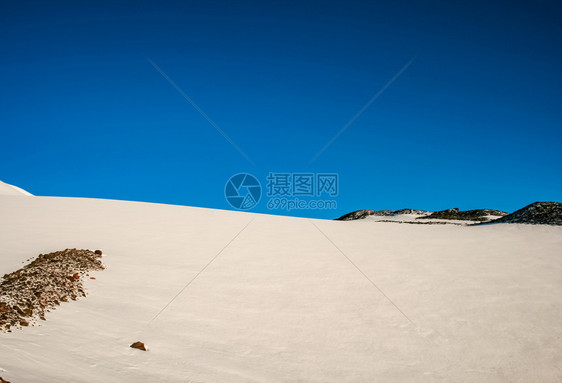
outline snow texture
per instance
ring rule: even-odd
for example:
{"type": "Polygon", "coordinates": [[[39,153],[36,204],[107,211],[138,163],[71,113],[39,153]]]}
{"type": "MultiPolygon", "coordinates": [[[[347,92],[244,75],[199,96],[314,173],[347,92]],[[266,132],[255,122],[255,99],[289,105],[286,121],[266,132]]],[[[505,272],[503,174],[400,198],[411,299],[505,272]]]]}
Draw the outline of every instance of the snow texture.
{"type": "Polygon", "coordinates": [[[58,307],[36,326],[0,333],[0,377],[15,382],[312,382],[562,382],[562,226],[503,224],[473,226],[396,224],[366,220],[347,222],[317,220],[155,204],[90,199],[42,197],[14,198],[3,195],[0,199],[0,275],[19,270],[28,258],[66,248],[103,249],[105,270],[93,273],[95,280],[84,280],[89,296],[58,307]],[[144,353],[129,346],[138,340],[149,350],[144,353]]]}

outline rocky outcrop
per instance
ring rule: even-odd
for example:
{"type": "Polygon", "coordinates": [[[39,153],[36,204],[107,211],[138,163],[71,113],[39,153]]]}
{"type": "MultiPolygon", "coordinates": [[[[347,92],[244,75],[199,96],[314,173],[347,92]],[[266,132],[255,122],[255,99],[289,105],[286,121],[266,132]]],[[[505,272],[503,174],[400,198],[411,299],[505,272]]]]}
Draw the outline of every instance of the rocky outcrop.
{"type": "Polygon", "coordinates": [[[41,254],[31,263],[12,273],[4,275],[0,285],[0,330],[9,331],[13,328],[19,328],[35,324],[38,319],[45,320],[46,312],[65,302],[86,296],[83,279],[88,271],[104,269],[100,255],[88,250],[67,249],[67,250],[46,254],[41,254]]]}
{"type": "Polygon", "coordinates": [[[472,210],[462,211],[457,208],[454,208],[445,210],[434,212],[426,216],[417,219],[435,219],[458,220],[478,221],[482,222],[489,221],[491,216],[504,216],[508,214],[508,213],[502,211],[490,209],[478,209],[472,210]]]}
{"type": "MultiPolygon", "coordinates": [[[[562,225],[562,203],[556,202],[536,202],[525,207],[510,214],[502,211],[491,209],[478,209],[462,211],[458,208],[454,208],[431,213],[426,211],[413,209],[387,210],[359,210],[343,215],[335,220],[347,221],[363,219],[370,216],[385,216],[389,217],[406,214],[413,215],[421,215],[415,220],[449,220],[470,221],[482,223],[518,223],[535,224],[562,225]]],[[[384,219],[379,222],[386,222],[384,219]]]]}
{"type": "Polygon", "coordinates": [[[394,211],[390,215],[394,216],[397,215],[405,214],[420,215],[430,214],[430,212],[428,211],[412,209],[405,208],[407,209],[402,209],[394,211]]]}
{"type": "Polygon", "coordinates": [[[343,215],[335,220],[347,221],[363,219],[369,216],[393,216],[403,214],[413,214],[418,215],[429,214],[429,212],[421,210],[409,209],[402,209],[398,210],[359,210],[343,215]]]}
{"type": "Polygon", "coordinates": [[[562,225],[562,203],[554,202],[536,202],[505,216],[495,220],[491,223],[514,223],[535,224],[558,225],[562,225]]]}
{"type": "Polygon", "coordinates": [[[379,211],[373,210],[358,210],[350,213],[348,213],[336,219],[336,220],[347,221],[363,219],[369,216],[375,215],[376,216],[384,216],[393,211],[389,210],[383,210],[379,211]]]}

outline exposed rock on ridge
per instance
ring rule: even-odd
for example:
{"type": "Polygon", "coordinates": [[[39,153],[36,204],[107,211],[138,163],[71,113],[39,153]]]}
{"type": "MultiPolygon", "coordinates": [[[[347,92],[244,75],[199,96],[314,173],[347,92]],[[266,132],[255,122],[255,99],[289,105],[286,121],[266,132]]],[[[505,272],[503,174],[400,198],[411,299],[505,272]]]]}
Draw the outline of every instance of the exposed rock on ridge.
{"type": "Polygon", "coordinates": [[[558,225],[562,225],[562,203],[554,202],[536,202],[527,206],[501,218],[491,221],[494,223],[516,223],[537,224],[558,225]]]}

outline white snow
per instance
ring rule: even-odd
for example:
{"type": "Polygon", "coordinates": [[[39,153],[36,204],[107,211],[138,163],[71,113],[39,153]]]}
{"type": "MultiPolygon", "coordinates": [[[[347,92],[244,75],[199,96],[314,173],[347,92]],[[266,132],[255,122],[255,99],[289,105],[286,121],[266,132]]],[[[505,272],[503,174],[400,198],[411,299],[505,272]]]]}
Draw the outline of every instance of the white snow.
{"type": "Polygon", "coordinates": [[[0,334],[0,377],[15,382],[440,382],[562,382],[562,227],[504,224],[478,226],[418,225],[373,222],[368,220],[346,222],[316,220],[165,205],[90,199],[41,197],[19,199],[0,195],[0,275],[19,269],[27,258],[71,247],[104,250],[106,270],[94,273],[96,279],[87,281],[88,297],[62,305],[48,314],[42,325],[0,334]],[[132,350],[129,345],[140,339],[150,351],[132,350]],[[198,274],[197,278],[152,322],[153,318],[198,274]]]}
{"type": "Polygon", "coordinates": [[[0,182],[0,196],[8,195],[27,196],[32,196],[32,194],[16,186],[5,183],[1,181],[0,182]]]}

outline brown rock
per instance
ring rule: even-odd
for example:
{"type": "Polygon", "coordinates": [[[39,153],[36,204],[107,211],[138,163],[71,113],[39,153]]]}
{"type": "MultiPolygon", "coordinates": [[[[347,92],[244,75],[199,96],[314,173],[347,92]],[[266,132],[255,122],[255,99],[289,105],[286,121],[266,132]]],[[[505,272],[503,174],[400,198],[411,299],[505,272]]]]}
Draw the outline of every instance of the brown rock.
{"type": "Polygon", "coordinates": [[[147,351],[147,350],[143,342],[137,341],[130,345],[131,348],[135,348],[143,351],[147,351]]]}
{"type": "Polygon", "coordinates": [[[89,250],[66,249],[62,251],[40,255],[30,263],[11,273],[4,275],[0,283],[0,332],[7,331],[11,329],[35,325],[37,320],[45,320],[45,314],[61,303],[71,300],[76,300],[86,295],[83,286],[83,279],[91,277],[85,275],[94,270],[103,270],[105,266],[101,263],[100,256],[89,250]]]}
{"type": "Polygon", "coordinates": [[[96,249],[94,253],[97,255],[102,255],[102,251],[98,249],[97,251],[96,249]]]}

